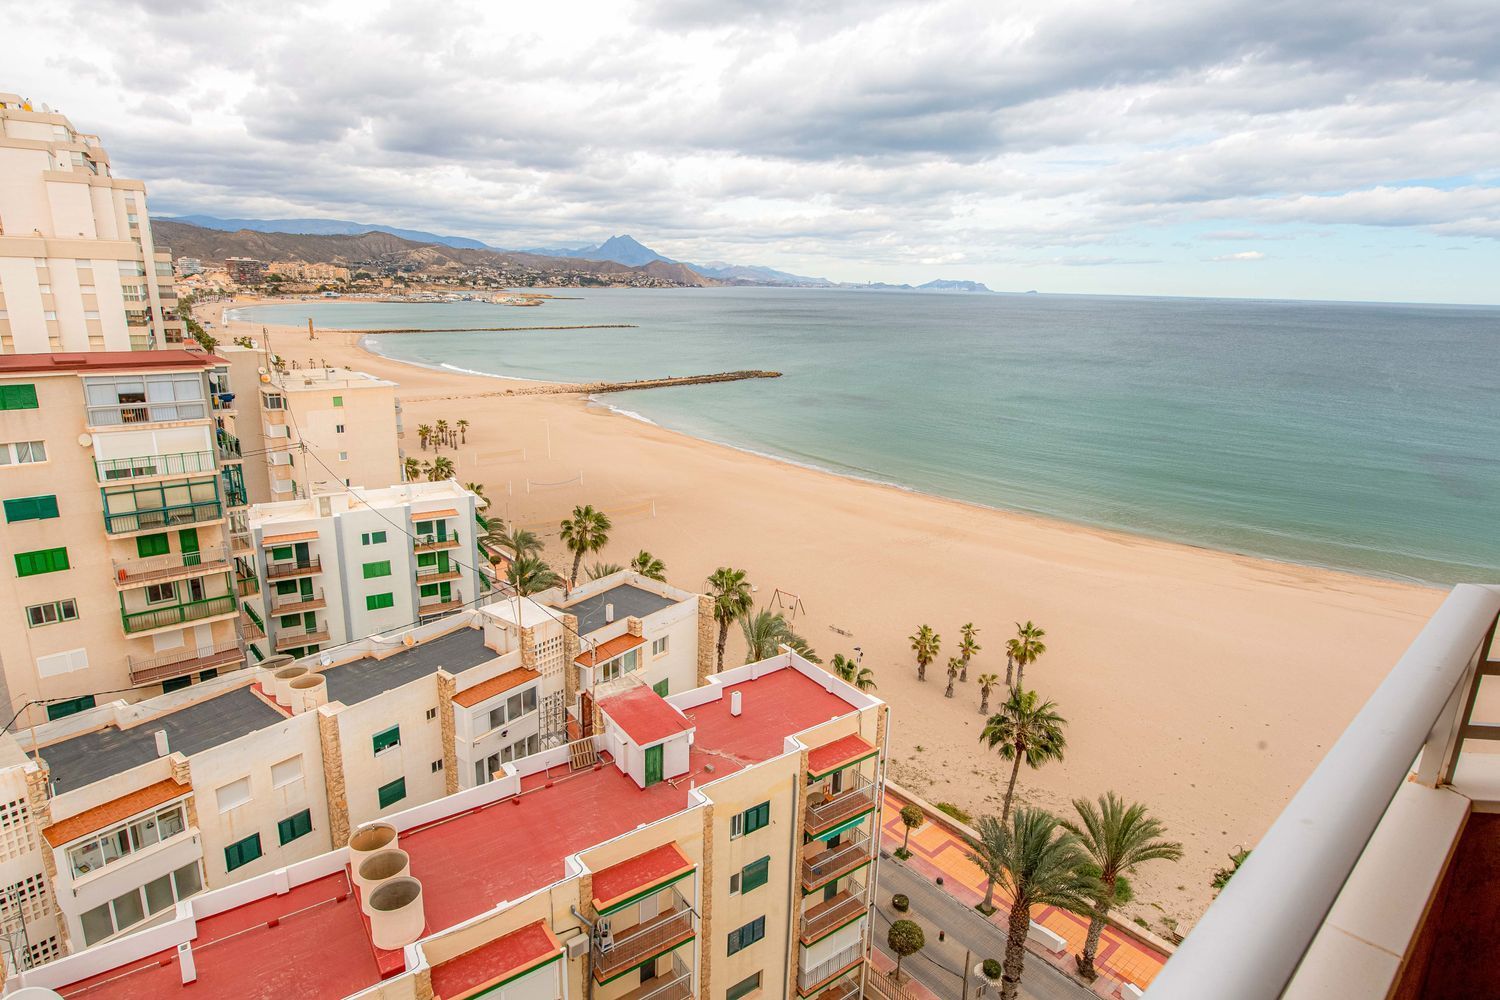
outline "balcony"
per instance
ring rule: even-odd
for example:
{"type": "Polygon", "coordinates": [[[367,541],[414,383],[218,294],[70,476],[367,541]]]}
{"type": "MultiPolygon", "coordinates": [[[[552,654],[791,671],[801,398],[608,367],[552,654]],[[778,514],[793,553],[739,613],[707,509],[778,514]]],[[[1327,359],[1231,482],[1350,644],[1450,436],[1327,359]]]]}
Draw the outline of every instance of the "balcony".
{"type": "Polygon", "coordinates": [[[606,948],[596,941],[593,952],[593,967],[596,980],[602,983],[635,969],[645,961],[666,953],[692,940],[695,933],[695,918],[693,912],[681,895],[674,888],[671,905],[646,921],[612,932],[606,948]]]}
{"type": "Polygon", "coordinates": [[[230,548],[234,555],[248,555],[253,549],[250,537],[247,532],[241,531],[232,531],[230,538],[230,548]]]}
{"type": "Polygon", "coordinates": [[[868,895],[865,886],[852,879],[847,886],[833,897],[805,909],[799,924],[799,934],[802,945],[810,945],[860,918],[868,910],[868,895]]]}
{"type": "Polygon", "coordinates": [[[672,961],[673,968],[670,973],[655,978],[620,996],[615,1000],[689,1000],[693,996],[692,983],[692,971],[674,954],[672,961]]]}
{"type": "Polygon", "coordinates": [[[419,585],[459,579],[462,575],[462,570],[455,565],[445,569],[437,567],[423,567],[416,570],[416,578],[419,585]]]}
{"type": "Polygon", "coordinates": [[[87,407],[87,422],[90,427],[105,427],[137,424],[207,420],[209,411],[206,402],[189,400],[158,403],[135,402],[87,407]]]}
{"type": "Polygon", "coordinates": [[[804,816],[805,831],[810,834],[824,832],[873,810],[875,806],[875,786],[867,779],[859,775],[853,787],[829,797],[818,791],[811,792],[804,816]]]}
{"type": "Polygon", "coordinates": [[[860,995],[860,984],[858,976],[851,975],[818,994],[814,1000],[853,1000],[860,995]]]}
{"type": "Polygon", "coordinates": [[[419,600],[419,615],[424,617],[450,613],[464,607],[463,595],[459,592],[446,599],[439,597],[423,598],[419,600]]]}
{"type": "Polygon", "coordinates": [[[811,969],[798,969],[798,995],[802,997],[810,997],[831,986],[836,979],[858,968],[861,963],[864,947],[863,942],[857,942],[811,969]]]}
{"type": "Polygon", "coordinates": [[[189,648],[156,656],[129,656],[128,661],[132,685],[139,686],[158,683],[162,681],[222,667],[241,662],[245,659],[245,652],[237,641],[229,641],[216,645],[208,650],[189,648]]]}
{"type": "Polygon", "coordinates": [[[276,580],[311,575],[321,573],[321,556],[312,556],[305,559],[279,562],[266,564],[266,580],[276,580]]]}
{"type": "Polygon", "coordinates": [[[160,507],[115,514],[104,513],[105,529],[112,534],[129,534],[138,532],[157,531],[169,528],[222,520],[223,510],[219,501],[204,501],[195,503],[164,507],[160,507]]]}
{"type": "Polygon", "coordinates": [[[234,595],[224,595],[137,611],[121,611],[122,623],[126,633],[132,635],[235,614],[237,607],[234,595]]]}
{"type": "Polygon", "coordinates": [[[271,613],[279,615],[323,609],[327,607],[323,591],[320,587],[309,594],[296,593],[283,595],[272,595],[271,613]]]}
{"type": "Polygon", "coordinates": [[[313,645],[320,645],[330,641],[330,634],[326,625],[310,630],[304,629],[292,631],[288,630],[278,630],[275,642],[275,647],[278,652],[288,649],[301,648],[313,645]]]}
{"type": "Polygon", "coordinates": [[[871,862],[871,847],[869,837],[861,832],[852,842],[825,850],[818,854],[803,859],[801,878],[803,893],[810,893],[843,876],[871,862]]]}
{"type": "Polygon", "coordinates": [[[259,580],[253,573],[247,576],[240,575],[237,569],[235,585],[237,595],[242,598],[259,595],[259,580]]]}
{"type": "Polygon", "coordinates": [[[222,430],[218,430],[216,440],[218,452],[221,461],[228,462],[236,462],[241,460],[242,447],[239,440],[236,436],[222,430]]]}
{"type": "Polygon", "coordinates": [[[414,540],[413,549],[418,553],[457,548],[461,542],[456,532],[446,537],[440,538],[434,535],[427,535],[419,536],[414,540]]]}
{"type": "Polygon", "coordinates": [[[122,590],[227,571],[229,566],[227,549],[221,546],[203,549],[198,552],[180,552],[144,559],[113,562],[117,589],[122,590]]]}
{"type": "Polygon", "coordinates": [[[96,477],[99,482],[113,482],[127,480],[176,476],[215,471],[216,463],[213,453],[206,451],[188,452],[96,460],[96,477]]]}

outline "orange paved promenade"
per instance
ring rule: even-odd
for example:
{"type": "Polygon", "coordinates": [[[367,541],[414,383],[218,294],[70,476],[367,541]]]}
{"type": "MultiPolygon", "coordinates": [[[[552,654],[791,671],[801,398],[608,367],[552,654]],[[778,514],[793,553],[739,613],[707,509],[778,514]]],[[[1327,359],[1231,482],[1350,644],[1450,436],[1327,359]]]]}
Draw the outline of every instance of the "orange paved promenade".
{"type": "MultiPolygon", "coordinates": [[[[987,880],[976,865],[967,858],[968,847],[960,836],[928,815],[928,822],[911,833],[909,844],[912,856],[904,864],[929,878],[944,877],[943,889],[970,907],[983,900],[987,880]]],[[[1106,925],[1095,962],[1102,979],[1123,980],[1145,989],[1165,962],[1168,956],[1106,925]]],[[[1074,953],[1081,952],[1088,923],[1083,917],[1052,907],[1035,910],[1031,919],[1061,936],[1069,945],[1064,967],[1071,973],[1074,953]]],[[[884,846],[893,851],[901,846],[905,830],[898,815],[904,801],[888,791],[884,800],[881,819],[884,846]]],[[[999,910],[991,920],[1003,930],[1011,899],[998,885],[993,898],[999,910]]]]}

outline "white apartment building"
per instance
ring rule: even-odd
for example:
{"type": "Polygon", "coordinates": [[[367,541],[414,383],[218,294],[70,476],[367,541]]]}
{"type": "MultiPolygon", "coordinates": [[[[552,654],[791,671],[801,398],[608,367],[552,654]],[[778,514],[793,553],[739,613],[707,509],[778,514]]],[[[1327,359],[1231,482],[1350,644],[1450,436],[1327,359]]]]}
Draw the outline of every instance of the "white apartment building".
{"type": "Polygon", "coordinates": [[[245,661],[238,630],[238,594],[252,585],[245,515],[247,503],[233,428],[234,401],[221,360],[211,355],[182,351],[0,355],[0,493],[4,498],[0,584],[6,610],[0,621],[0,701],[22,711],[16,726],[91,708],[96,692],[135,689],[144,698],[234,669],[245,661]]]}
{"type": "Polygon", "coordinates": [[[64,116],[11,94],[0,92],[0,353],[123,351],[181,347],[185,328],[178,313],[170,254],[154,244],[143,182],[113,177],[108,156],[96,136],[78,132],[64,116]]]}
{"type": "Polygon", "coordinates": [[[258,659],[267,651],[255,647],[267,644],[274,653],[298,657],[366,636],[393,631],[417,622],[445,616],[480,600],[489,585],[480,575],[475,514],[478,497],[454,482],[410,483],[376,489],[349,487],[303,499],[254,505],[248,520],[261,590],[246,599],[247,613],[266,631],[266,642],[251,644],[258,659]]]}

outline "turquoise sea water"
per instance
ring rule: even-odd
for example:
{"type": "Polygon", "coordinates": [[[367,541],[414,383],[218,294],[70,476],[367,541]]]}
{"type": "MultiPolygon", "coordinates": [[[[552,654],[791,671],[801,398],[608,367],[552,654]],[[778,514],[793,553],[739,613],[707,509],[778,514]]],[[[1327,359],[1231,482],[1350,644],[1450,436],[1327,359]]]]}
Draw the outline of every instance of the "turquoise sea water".
{"type": "Polygon", "coordinates": [[[1500,308],[1066,296],[999,296],[760,289],[564,290],[574,298],[527,309],[481,304],[288,303],[239,311],[239,319],[359,329],[633,322],[635,329],[386,335],[371,346],[392,357],[488,373],[555,380],[624,379],[748,368],[780,369],[783,379],[615,394],[606,401],[663,425],[742,448],[941,495],[1240,552],[1429,581],[1500,579],[1500,308]]]}

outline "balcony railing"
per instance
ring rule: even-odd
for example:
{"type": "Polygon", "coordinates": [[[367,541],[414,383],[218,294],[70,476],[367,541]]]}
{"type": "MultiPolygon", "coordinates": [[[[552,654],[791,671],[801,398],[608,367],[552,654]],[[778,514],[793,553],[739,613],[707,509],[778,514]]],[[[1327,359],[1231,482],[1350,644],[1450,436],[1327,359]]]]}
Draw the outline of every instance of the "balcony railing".
{"type": "Polygon", "coordinates": [[[602,983],[619,974],[635,968],[647,960],[665,953],[691,940],[695,930],[694,913],[679,893],[674,888],[670,906],[648,919],[629,927],[612,931],[607,949],[598,939],[593,946],[593,966],[596,979],[602,983]]]}
{"type": "Polygon", "coordinates": [[[421,584],[457,579],[463,575],[460,567],[453,565],[445,569],[437,567],[421,567],[416,570],[416,580],[421,584]]]}
{"type": "Polygon", "coordinates": [[[815,1000],[852,1000],[860,994],[860,982],[858,976],[850,975],[817,994],[815,1000]]]}
{"type": "Polygon", "coordinates": [[[462,593],[454,593],[447,598],[437,597],[419,598],[419,614],[423,616],[445,613],[461,608],[464,604],[462,593]]]}
{"type": "Polygon", "coordinates": [[[271,580],[315,574],[321,572],[321,556],[313,556],[306,559],[272,563],[268,563],[266,569],[266,579],[271,580]]]}
{"type": "Polygon", "coordinates": [[[292,631],[284,630],[279,630],[276,636],[275,647],[278,651],[285,649],[298,648],[326,643],[331,639],[327,626],[321,626],[311,630],[305,629],[292,631]]]}
{"type": "Polygon", "coordinates": [[[121,611],[122,621],[125,632],[131,634],[188,623],[235,612],[237,605],[234,595],[223,595],[195,601],[137,611],[121,611]]]}
{"type": "Polygon", "coordinates": [[[148,531],[219,520],[223,518],[223,511],[219,501],[204,501],[194,503],[114,514],[104,513],[106,530],[113,534],[124,534],[142,531],[148,531]]]}
{"type": "Polygon", "coordinates": [[[415,552],[424,552],[455,548],[459,546],[459,536],[456,532],[441,539],[434,535],[424,535],[416,537],[413,548],[415,552]]]}
{"type": "Polygon", "coordinates": [[[803,861],[801,878],[804,892],[811,892],[871,861],[871,848],[869,836],[861,833],[850,842],[831,848],[803,861]]]}
{"type": "Polygon", "coordinates": [[[323,589],[317,588],[309,594],[295,593],[280,595],[273,595],[271,611],[275,614],[288,614],[321,609],[326,607],[323,589]]]}
{"type": "Polygon", "coordinates": [[[692,985],[692,971],[674,954],[672,958],[672,969],[670,973],[649,980],[636,989],[621,995],[615,1000],[689,1000],[693,996],[692,985]]]}
{"type": "Polygon", "coordinates": [[[87,419],[90,426],[113,426],[144,423],[203,420],[208,418],[208,407],[206,401],[174,401],[159,403],[136,403],[87,407],[87,419]]]}
{"type": "Polygon", "coordinates": [[[96,475],[99,482],[111,482],[134,479],[180,475],[215,471],[216,463],[213,453],[206,451],[161,454],[96,460],[96,475]]]}
{"type": "Polygon", "coordinates": [[[113,562],[118,587],[123,588],[139,587],[172,579],[203,575],[228,570],[228,552],[223,546],[215,546],[195,552],[178,552],[145,559],[113,562]]]}
{"type": "Polygon", "coordinates": [[[799,929],[800,938],[804,944],[811,944],[855,920],[868,909],[867,887],[855,880],[850,880],[847,886],[833,897],[807,908],[800,920],[799,929]]]}
{"type": "Polygon", "coordinates": [[[148,657],[128,657],[132,685],[140,686],[216,668],[244,660],[245,652],[238,641],[227,641],[206,650],[190,647],[170,653],[148,657]]]}
{"type": "Polygon", "coordinates": [[[237,595],[243,598],[259,594],[259,580],[253,573],[247,576],[236,575],[236,591],[237,595]]]}
{"type": "Polygon", "coordinates": [[[219,429],[217,433],[217,443],[220,456],[225,460],[237,460],[241,458],[241,445],[239,440],[236,436],[219,429]]]}
{"type": "Polygon", "coordinates": [[[863,942],[856,942],[818,965],[808,969],[798,969],[798,991],[801,996],[810,996],[833,979],[858,965],[863,953],[863,942]]]}
{"type": "Polygon", "coordinates": [[[848,788],[829,798],[809,802],[805,814],[805,825],[808,832],[813,833],[828,829],[875,808],[875,786],[867,779],[860,775],[852,788],[848,788]]]}

